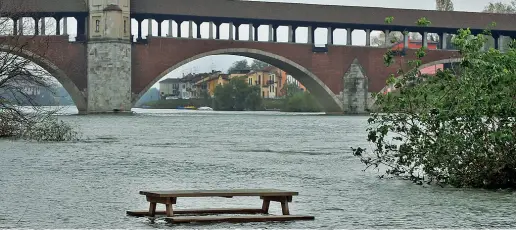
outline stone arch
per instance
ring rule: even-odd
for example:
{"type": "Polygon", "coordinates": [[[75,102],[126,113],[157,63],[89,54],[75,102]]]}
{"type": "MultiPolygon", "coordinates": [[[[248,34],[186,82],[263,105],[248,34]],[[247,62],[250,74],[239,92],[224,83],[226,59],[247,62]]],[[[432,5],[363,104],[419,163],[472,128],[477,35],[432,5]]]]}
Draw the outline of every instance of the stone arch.
{"type": "MultiPolygon", "coordinates": [[[[458,63],[462,61],[464,59],[460,58],[451,58],[447,59],[444,59],[427,63],[420,66],[418,69],[419,70],[425,69],[425,68],[441,64],[447,64],[458,63]]],[[[385,86],[380,92],[380,93],[384,93],[390,89],[391,90],[393,90],[393,86],[385,86]]],[[[401,78],[405,77],[402,74],[401,78]]]]}
{"type": "Polygon", "coordinates": [[[14,47],[5,44],[0,46],[0,52],[4,52],[12,54],[26,59],[38,65],[59,81],[70,95],[80,113],[87,111],[87,103],[85,98],[83,94],[75,84],[65,73],[65,72],[58,67],[53,63],[47,59],[28,50],[14,47]]]}
{"type": "Polygon", "coordinates": [[[268,52],[256,49],[242,48],[229,48],[227,49],[220,49],[202,53],[193,56],[173,65],[158,76],[140,92],[133,101],[133,104],[137,102],[149,89],[161,79],[171,72],[188,63],[201,58],[214,55],[234,55],[257,59],[277,67],[285,71],[294,77],[310,91],[325,110],[325,112],[343,112],[343,107],[342,103],[326,84],[320,80],[317,76],[304,67],[284,57],[268,52]]]}

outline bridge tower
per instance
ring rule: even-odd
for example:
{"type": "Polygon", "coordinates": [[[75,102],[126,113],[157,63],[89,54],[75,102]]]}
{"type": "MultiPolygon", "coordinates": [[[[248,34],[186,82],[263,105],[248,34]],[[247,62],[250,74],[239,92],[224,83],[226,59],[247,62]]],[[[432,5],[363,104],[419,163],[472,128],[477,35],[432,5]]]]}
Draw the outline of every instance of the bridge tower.
{"type": "Polygon", "coordinates": [[[88,50],[87,65],[88,90],[87,91],[88,113],[130,112],[132,105],[131,80],[131,49],[130,0],[87,0],[89,6],[88,33],[87,52],[88,50]]]}

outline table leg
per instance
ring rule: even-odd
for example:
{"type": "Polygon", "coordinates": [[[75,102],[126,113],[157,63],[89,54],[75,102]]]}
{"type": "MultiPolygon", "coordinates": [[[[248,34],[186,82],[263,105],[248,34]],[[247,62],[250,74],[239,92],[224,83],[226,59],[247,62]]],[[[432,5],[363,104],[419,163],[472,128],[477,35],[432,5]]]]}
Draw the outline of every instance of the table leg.
{"type": "Polygon", "coordinates": [[[149,211],[149,213],[148,213],[150,217],[155,217],[156,209],[156,203],[154,202],[150,202],[149,211]]]}
{"type": "Polygon", "coordinates": [[[269,212],[270,200],[264,199],[263,202],[262,206],[262,210],[264,214],[268,214],[269,212]]]}
{"type": "Polygon", "coordinates": [[[173,204],[165,204],[166,208],[166,216],[168,217],[172,217],[174,215],[173,212],[173,204]]]}
{"type": "Polygon", "coordinates": [[[284,200],[286,201],[282,201],[281,203],[283,216],[284,215],[290,215],[288,203],[288,201],[284,200]]]}

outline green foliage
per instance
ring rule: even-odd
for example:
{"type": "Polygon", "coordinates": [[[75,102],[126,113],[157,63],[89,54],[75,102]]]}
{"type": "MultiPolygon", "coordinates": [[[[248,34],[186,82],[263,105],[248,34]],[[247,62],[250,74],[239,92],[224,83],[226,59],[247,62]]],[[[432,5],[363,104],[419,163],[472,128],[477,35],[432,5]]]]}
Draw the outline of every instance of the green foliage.
{"type": "Polygon", "coordinates": [[[234,62],[228,70],[228,73],[231,73],[235,71],[242,70],[246,70],[250,69],[250,67],[247,60],[245,59],[242,60],[234,62]]]}
{"type": "Polygon", "coordinates": [[[285,96],[284,102],[284,106],[280,111],[287,112],[320,112],[322,111],[321,107],[315,99],[309,92],[305,92],[299,88],[296,84],[289,83],[283,88],[283,92],[285,96]]]}
{"type": "Polygon", "coordinates": [[[390,24],[394,21],[394,17],[390,16],[391,17],[387,17],[385,18],[385,22],[386,24],[390,24]]]}
{"type": "Polygon", "coordinates": [[[428,183],[446,184],[454,186],[492,189],[516,188],[516,49],[510,49],[505,54],[491,48],[488,52],[479,52],[486,39],[483,35],[473,36],[469,29],[461,29],[452,41],[459,50],[464,60],[460,63],[460,72],[449,70],[440,71],[434,76],[423,75],[416,69],[421,66],[424,50],[417,50],[417,59],[409,61],[411,69],[398,71],[404,75],[389,79],[389,84],[397,89],[396,93],[378,94],[376,100],[377,113],[373,114],[369,120],[368,139],[374,146],[371,152],[361,147],[354,149],[354,153],[369,168],[385,169],[385,176],[393,176],[411,180],[419,184],[428,183]]]}
{"type": "Polygon", "coordinates": [[[258,86],[250,87],[244,79],[240,78],[234,78],[227,84],[222,86],[222,85],[217,86],[214,93],[214,97],[213,106],[215,110],[228,111],[236,111],[253,110],[257,110],[262,107],[262,102],[260,94],[260,89],[258,86]]]}
{"type": "Polygon", "coordinates": [[[429,20],[424,17],[419,19],[418,19],[416,23],[419,26],[428,26],[432,23],[429,20]]]}
{"type": "Polygon", "coordinates": [[[270,64],[257,60],[253,60],[252,65],[251,63],[250,69],[256,71],[263,70],[265,68],[270,66],[270,64]]]}
{"type": "Polygon", "coordinates": [[[250,65],[246,59],[244,59],[239,61],[234,62],[230,68],[228,69],[228,73],[231,73],[235,71],[242,70],[251,70],[258,71],[262,70],[267,67],[271,66],[270,64],[263,62],[259,60],[254,59],[250,65]]]}

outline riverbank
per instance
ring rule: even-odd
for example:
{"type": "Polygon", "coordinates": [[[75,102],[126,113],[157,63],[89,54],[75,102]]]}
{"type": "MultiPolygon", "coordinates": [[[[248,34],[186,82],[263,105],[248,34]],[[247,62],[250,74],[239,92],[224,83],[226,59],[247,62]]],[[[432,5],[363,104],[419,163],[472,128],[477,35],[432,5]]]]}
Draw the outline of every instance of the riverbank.
{"type": "MultiPolygon", "coordinates": [[[[151,109],[175,109],[188,107],[192,106],[196,108],[205,107],[212,107],[211,102],[208,102],[204,99],[188,99],[190,100],[182,99],[178,99],[174,100],[164,100],[154,101],[143,104],[140,108],[151,109]]],[[[262,105],[255,111],[271,111],[294,112],[323,112],[320,108],[314,106],[310,107],[304,106],[302,105],[298,106],[291,104],[293,103],[287,104],[285,99],[262,99],[262,105]]]]}

